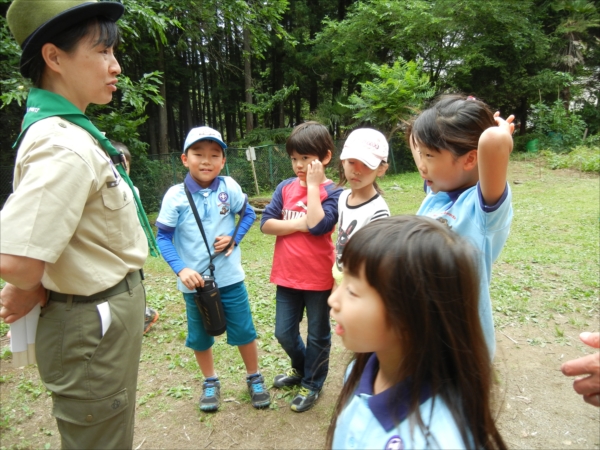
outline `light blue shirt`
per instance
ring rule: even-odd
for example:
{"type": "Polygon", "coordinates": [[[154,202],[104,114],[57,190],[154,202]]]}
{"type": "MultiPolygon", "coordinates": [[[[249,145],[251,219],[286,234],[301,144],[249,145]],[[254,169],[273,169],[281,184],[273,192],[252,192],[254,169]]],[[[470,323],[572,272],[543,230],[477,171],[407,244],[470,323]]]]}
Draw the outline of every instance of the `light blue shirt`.
{"type": "Polygon", "coordinates": [[[355,392],[337,419],[332,445],[332,449],[385,449],[393,450],[416,449],[464,449],[468,447],[463,441],[453,415],[440,397],[432,398],[425,392],[421,397],[422,401],[419,411],[428,432],[424,434],[413,415],[408,415],[408,403],[410,396],[410,382],[404,381],[377,395],[373,394],[373,386],[379,364],[374,353],[368,361],[355,392]]]}
{"type": "Polygon", "coordinates": [[[479,252],[480,291],[479,306],[479,315],[485,339],[492,359],[494,357],[496,344],[495,339],[494,326],[489,288],[491,280],[492,263],[497,259],[508,237],[513,215],[511,190],[508,183],[502,196],[495,205],[487,207],[484,203],[478,182],[477,185],[466,189],[457,191],[432,193],[430,189],[426,189],[427,195],[416,214],[428,216],[445,224],[456,233],[466,238],[479,252]]]}
{"type": "MultiPolygon", "coordinates": [[[[164,196],[156,225],[161,230],[173,233],[173,242],[177,253],[185,266],[205,275],[209,275],[209,255],[188,200],[182,183],[170,188],[164,196]]],[[[214,243],[217,236],[232,235],[235,228],[235,214],[241,211],[246,196],[237,182],[230,177],[218,176],[207,189],[202,188],[188,175],[184,182],[188,186],[203,225],[210,250],[214,252],[214,243]]],[[[241,252],[239,247],[235,246],[233,251],[228,257],[220,253],[213,261],[215,268],[215,279],[219,287],[225,287],[243,281],[245,276],[241,264],[241,252]]],[[[195,291],[188,289],[178,277],[177,284],[179,290],[185,293],[194,293],[195,291]]]]}

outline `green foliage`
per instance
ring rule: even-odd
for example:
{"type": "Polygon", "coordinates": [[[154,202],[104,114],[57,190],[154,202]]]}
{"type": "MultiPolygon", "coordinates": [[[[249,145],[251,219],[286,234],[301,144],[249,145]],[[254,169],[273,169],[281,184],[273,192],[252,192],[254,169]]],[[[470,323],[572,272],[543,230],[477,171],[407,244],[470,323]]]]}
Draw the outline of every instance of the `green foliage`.
{"type": "Polygon", "coordinates": [[[400,126],[421,107],[424,100],[432,97],[435,91],[429,82],[429,76],[423,73],[422,65],[413,61],[407,62],[399,58],[392,66],[385,65],[368,64],[375,78],[371,81],[360,83],[361,89],[361,94],[354,94],[348,99],[349,103],[348,107],[356,112],[353,117],[361,122],[366,122],[387,133],[389,139],[400,126]]]}
{"type": "Polygon", "coordinates": [[[157,71],[143,75],[136,84],[128,76],[120,76],[118,85],[122,92],[121,102],[114,102],[109,105],[91,105],[88,109],[88,113],[97,127],[102,131],[106,131],[108,136],[113,140],[123,142],[128,148],[133,156],[139,156],[146,153],[147,144],[140,139],[139,127],[145,123],[147,119],[145,112],[146,107],[150,102],[162,105],[163,100],[159,93],[159,86],[161,82],[161,73],[157,71]]]}
{"type": "Polygon", "coordinates": [[[291,95],[299,90],[299,89],[295,84],[289,87],[284,86],[284,87],[273,94],[255,92],[255,89],[250,89],[254,97],[255,103],[251,104],[247,103],[242,103],[242,107],[243,111],[249,111],[255,114],[264,114],[269,113],[274,110],[275,106],[287,100],[291,95]]]}
{"type": "Polygon", "coordinates": [[[586,127],[585,122],[577,115],[566,110],[562,101],[558,99],[550,106],[540,102],[532,105],[531,121],[534,123],[535,132],[539,137],[541,147],[550,149],[558,152],[563,151],[567,151],[578,145],[582,142],[584,131],[586,127]]]}
{"type": "Polygon", "coordinates": [[[545,152],[543,153],[548,159],[549,166],[553,169],[560,169],[567,168],[579,170],[583,172],[591,172],[600,173],[600,145],[598,144],[593,146],[581,145],[574,148],[571,152],[558,154],[550,152],[545,152]]]}
{"type": "Polygon", "coordinates": [[[236,142],[231,142],[230,147],[237,148],[246,148],[250,146],[253,146],[285,144],[285,143],[293,128],[279,128],[275,129],[255,128],[242,139],[236,142]]]}

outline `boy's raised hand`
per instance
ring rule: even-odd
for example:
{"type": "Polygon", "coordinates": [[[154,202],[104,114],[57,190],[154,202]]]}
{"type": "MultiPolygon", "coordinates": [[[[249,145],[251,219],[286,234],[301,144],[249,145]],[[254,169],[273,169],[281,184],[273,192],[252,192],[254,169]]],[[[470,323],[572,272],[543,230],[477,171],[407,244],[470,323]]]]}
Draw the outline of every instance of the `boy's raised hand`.
{"type": "Polygon", "coordinates": [[[204,287],[204,281],[199,273],[192,269],[188,268],[184,268],[177,274],[185,286],[189,289],[193,290],[199,287],[204,287]]]}
{"type": "Polygon", "coordinates": [[[306,179],[307,186],[318,186],[326,180],[323,163],[317,159],[313,160],[308,166],[307,174],[306,179]]]}
{"type": "MultiPolygon", "coordinates": [[[[224,235],[222,236],[217,236],[214,243],[215,253],[219,253],[223,251],[227,246],[231,240],[233,236],[224,235]]],[[[235,242],[228,250],[226,254],[225,255],[226,257],[230,255],[233,251],[235,246],[235,242]]]]}

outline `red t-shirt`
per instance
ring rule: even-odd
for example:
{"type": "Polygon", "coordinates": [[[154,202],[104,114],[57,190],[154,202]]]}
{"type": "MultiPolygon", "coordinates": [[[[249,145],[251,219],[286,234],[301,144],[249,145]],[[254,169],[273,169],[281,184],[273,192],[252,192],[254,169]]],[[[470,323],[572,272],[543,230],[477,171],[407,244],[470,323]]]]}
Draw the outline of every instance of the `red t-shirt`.
{"type": "MultiPolygon", "coordinates": [[[[325,215],[321,221],[307,233],[297,232],[283,236],[277,236],[276,240],[270,281],[275,284],[294,289],[320,291],[331,289],[333,285],[332,268],[335,258],[334,246],[331,237],[338,219],[338,199],[342,189],[335,186],[333,182],[329,180],[320,185],[320,199],[325,215]]],[[[274,193],[270,204],[266,207],[261,220],[261,227],[268,219],[286,220],[295,219],[307,214],[307,188],[300,185],[299,179],[295,176],[280,183],[274,193]]]]}

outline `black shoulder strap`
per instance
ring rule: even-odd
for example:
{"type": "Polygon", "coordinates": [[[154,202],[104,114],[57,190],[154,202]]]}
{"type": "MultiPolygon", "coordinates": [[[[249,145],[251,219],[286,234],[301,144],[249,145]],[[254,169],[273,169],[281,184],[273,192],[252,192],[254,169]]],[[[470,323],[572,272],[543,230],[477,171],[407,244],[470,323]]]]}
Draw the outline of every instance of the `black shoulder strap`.
{"type": "MultiPolygon", "coordinates": [[[[202,223],[198,212],[194,202],[191,194],[187,186],[184,181],[184,189],[194,216],[200,230],[208,252],[210,260],[209,268],[211,271],[211,275],[215,276],[214,275],[214,270],[215,268],[212,262],[213,260],[218,254],[211,253],[202,223]]],[[[240,212],[240,218],[235,228],[232,238],[226,248],[220,253],[225,254],[234,243],[238,231],[245,213],[245,211],[247,204],[247,198],[245,195],[244,202],[242,208],[240,212]]]]}

